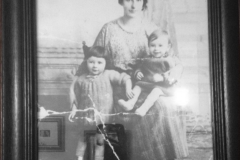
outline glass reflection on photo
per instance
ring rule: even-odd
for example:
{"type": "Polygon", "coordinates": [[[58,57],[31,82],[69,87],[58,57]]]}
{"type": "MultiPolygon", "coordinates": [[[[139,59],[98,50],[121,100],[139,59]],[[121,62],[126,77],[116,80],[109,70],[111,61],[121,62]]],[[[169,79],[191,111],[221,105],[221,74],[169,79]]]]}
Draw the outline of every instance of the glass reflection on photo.
{"type": "Polygon", "coordinates": [[[163,159],[170,160],[184,159],[205,160],[212,160],[213,156],[209,67],[208,25],[207,0],[120,0],[116,1],[110,0],[70,0],[37,0],[37,26],[38,94],[39,139],[44,138],[52,138],[52,135],[56,135],[55,140],[64,141],[64,150],[55,150],[39,151],[39,160],[92,160],[96,159],[153,160],[163,159]],[[59,134],[57,129],[55,134],[46,120],[57,116],[64,116],[64,128],[63,133],[59,134]],[[58,139],[57,135],[61,135],[64,140],[58,139]]]}

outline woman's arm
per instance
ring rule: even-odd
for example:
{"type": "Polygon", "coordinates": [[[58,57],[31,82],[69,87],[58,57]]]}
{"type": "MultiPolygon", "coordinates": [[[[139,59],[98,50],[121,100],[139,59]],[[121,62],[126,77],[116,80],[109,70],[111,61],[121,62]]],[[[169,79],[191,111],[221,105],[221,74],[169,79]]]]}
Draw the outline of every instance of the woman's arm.
{"type": "Polygon", "coordinates": [[[105,70],[106,74],[108,75],[111,82],[112,83],[118,84],[119,85],[123,85],[121,84],[125,85],[125,84],[129,78],[130,80],[131,78],[128,74],[124,73],[125,72],[120,73],[114,70],[105,70]]]}
{"type": "Polygon", "coordinates": [[[173,57],[175,62],[175,66],[170,70],[169,75],[169,79],[171,79],[175,81],[177,81],[181,78],[183,71],[183,66],[179,58],[175,56],[173,57]]]}
{"type": "Polygon", "coordinates": [[[134,96],[134,94],[132,88],[132,83],[131,79],[127,79],[125,83],[125,87],[126,95],[128,99],[132,99],[134,96]]]}
{"type": "Polygon", "coordinates": [[[106,71],[109,76],[109,80],[110,78],[111,83],[117,83],[119,85],[124,85],[125,89],[125,91],[126,95],[129,99],[133,97],[132,86],[132,84],[131,77],[127,74],[123,72],[124,73],[120,73],[114,70],[106,70],[106,71]]]}

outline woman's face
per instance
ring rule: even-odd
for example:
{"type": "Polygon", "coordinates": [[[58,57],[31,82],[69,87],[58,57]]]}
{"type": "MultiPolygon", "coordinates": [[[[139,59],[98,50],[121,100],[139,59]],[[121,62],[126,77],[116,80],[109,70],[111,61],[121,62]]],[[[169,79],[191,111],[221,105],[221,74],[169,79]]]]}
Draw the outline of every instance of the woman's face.
{"type": "Polygon", "coordinates": [[[158,37],[158,38],[154,40],[149,43],[149,48],[150,54],[154,57],[159,58],[163,56],[169,51],[170,47],[169,40],[168,36],[162,36],[158,37]]]}
{"type": "Polygon", "coordinates": [[[106,60],[104,58],[100,58],[92,56],[93,57],[88,58],[87,61],[87,66],[88,70],[91,75],[98,75],[102,73],[105,69],[106,64],[106,60]]]}
{"type": "Polygon", "coordinates": [[[124,11],[124,15],[128,17],[134,18],[140,16],[142,12],[143,2],[143,0],[123,0],[122,7],[123,5],[124,11]]]}

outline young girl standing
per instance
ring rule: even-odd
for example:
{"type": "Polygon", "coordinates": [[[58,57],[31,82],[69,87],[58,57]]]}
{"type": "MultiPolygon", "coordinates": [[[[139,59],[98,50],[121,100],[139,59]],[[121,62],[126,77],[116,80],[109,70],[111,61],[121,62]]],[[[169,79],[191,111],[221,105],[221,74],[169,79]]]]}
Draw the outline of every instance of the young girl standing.
{"type": "MultiPolygon", "coordinates": [[[[112,86],[113,84],[118,85],[125,85],[125,90],[126,96],[129,98],[133,97],[132,90],[132,85],[131,81],[130,76],[125,73],[120,73],[116,71],[112,70],[107,70],[106,67],[108,63],[108,56],[104,50],[104,48],[99,46],[94,46],[96,47],[91,48],[88,53],[86,59],[87,72],[76,78],[72,84],[70,96],[71,100],[72,111],[69,117],[70,120],[75,117],[77,111],[86,109],[91,108],[97,112],[103,114],[108,114],[113,113],[113,91],[112,86]]],[[[109,123],[110,121],[109,116],[95,116],[94,123],[89,123],[87,120],[83,119],[80,121],[81,133],[80,138],[78,144],[76,155],[78,156],[78,160],[82,160],[84,156],[85,148],[86,150],[86,145],[84,141],[84,130],[94,128],[96,129],[96,125],[104,123],[109,123]]],[[[103,159],[103,146],[96,145],[95,150],[95,159],[103,159]]]]}

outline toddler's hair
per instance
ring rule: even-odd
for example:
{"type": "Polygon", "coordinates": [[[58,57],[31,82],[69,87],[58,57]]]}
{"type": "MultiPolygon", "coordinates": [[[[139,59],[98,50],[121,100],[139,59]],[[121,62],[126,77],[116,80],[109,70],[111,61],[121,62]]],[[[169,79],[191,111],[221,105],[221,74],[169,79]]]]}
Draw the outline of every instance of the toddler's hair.
{"type": "Polygon", "coordinates": [[[167,36],[168,37],[168,41],[170,45],[171,43],[171,42],[168,32],[164,30],[158,29],[154,31],[153,31],[148,38],[148,46],[150,43],[151,42],[157,39],[162,36],[167,36]]]}
{"type": "Polygon", "coordinates": [[[87,53],[85,57],[85,61],[86,60],[91,57],[94,56],[92,57],[104,58],[106,61],[106,67],[104,68],[108,68],[110,62],[110,58],[107,52],[106,53],[104,47],[98,46],[94,46],[90,48],[87,53]]]}

